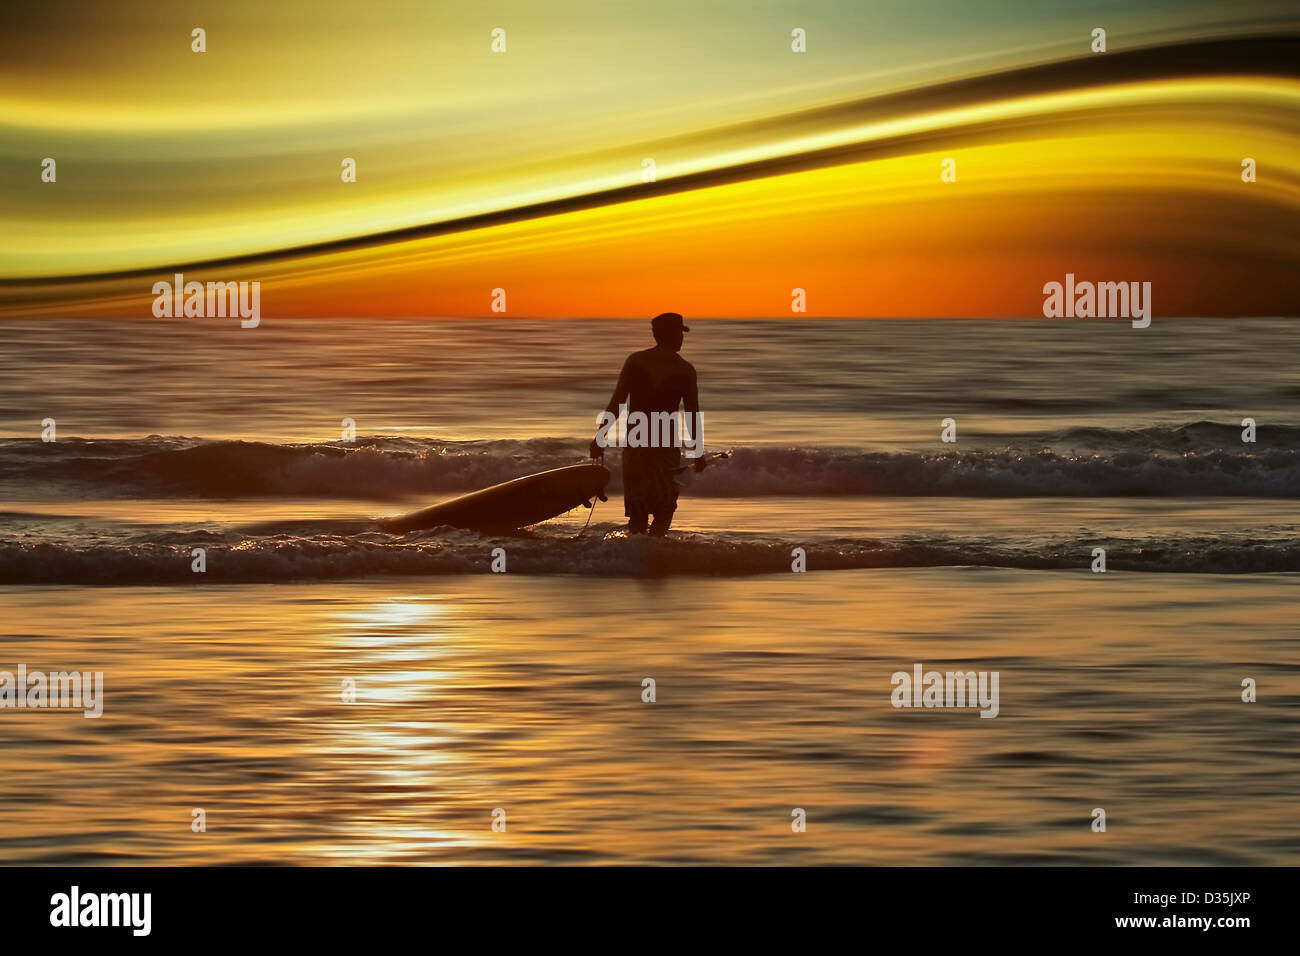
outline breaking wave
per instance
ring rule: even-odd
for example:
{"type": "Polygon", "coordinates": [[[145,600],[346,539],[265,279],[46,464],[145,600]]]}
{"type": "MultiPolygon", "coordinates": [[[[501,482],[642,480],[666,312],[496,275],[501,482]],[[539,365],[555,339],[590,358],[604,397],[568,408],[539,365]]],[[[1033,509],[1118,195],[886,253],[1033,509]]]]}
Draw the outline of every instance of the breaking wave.
{"type": "MultiPolygon", "coordinates": [[[[989,497],[1074,496],[1222,496],[1289,497],[1300,495],[1300,426],[1260,427],[1258,443],[1243,444],[1238,425],[1199,422],[1186,425],[1124,430],[1085,428],[908,450],[754,446],[734,447],[731,458],[694,477],[690,494],[713,497],[943,495],[989,497]]],[[[153,436],[143,439],[64,439],[54,443],[14,439],[0,440],[0,479],[10,494],[112,497],[244,497],[403,498],[470,491],[537,471],[584,461],[586,441],[572,438],[456,442],[405,438],[363,438],[348,444],[335,442],[286,444],[153,436]]],[[[618,454],[608,454],[616,491],[620,490],[618,454]]]]}
{"type": "Polygon", "coordinates": [[[1108,571],[1235,573],[1300,571],[1300,544],[1284,538],[1245,535],[1064,539],[1028,543],[931,535],[891,540],[846,538],[794,541],[769,536],[716,533],[675,534],[668,539],[624,536],[608,524],[594,526],[584,536],[526,533],[496,538],[448,529],[393,536],[348,522],[322,522],[314,531],[295,526],[291,532],[250,534],[246,531],[154,533],[137,539],[74,544],[62,541],[0,542],[0,582],[8,584],[170,584],[194,586],[488,572],[491,547],[505,546],[511,574],[637,577],[677,575],[719,577],[791,572],[792,549],[805,548],[808,571],[878,568],[997,567],[1039,570],[1074,570],[1088,575],[1094,546],[1106,546],[1108,571]],[[206,548],[206,573],[198,576],[191,571],[191,547],[206,548]]]}

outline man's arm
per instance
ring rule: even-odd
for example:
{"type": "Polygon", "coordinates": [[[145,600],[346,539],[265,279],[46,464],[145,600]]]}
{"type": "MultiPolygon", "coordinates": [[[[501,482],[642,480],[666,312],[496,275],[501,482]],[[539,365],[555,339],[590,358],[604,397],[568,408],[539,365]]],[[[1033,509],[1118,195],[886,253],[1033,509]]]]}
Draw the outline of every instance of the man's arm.
{"type": "MultiPolygon", "coordinates": [[[[634,356],[629,356],[624,363],[611,398],[604,411],[617,416],[621,405],[626,402],[630,391],[630,374],[634,356]]],[[[589,447],[589,454],[592,459],[603,459],[604,450],[598,442],[600,430],[598,426],[597,437],[593,439],[589,447]]]]}
{"type": "Polygon", "coordinates": [[[684,391],[683,399],[685,412],[692,416],[699,412],[699,403],[696,371],[694,367],[688,363],[689,375],[684,391]]]}
{"type": "Polygon", "coordinates": [[[690,431],[697,448],[701,455],[692,462],[692,467],[695,472],[701,472],[707,465],[707,459],[703,456],[702,433],[703,429],[698,397],[697,375],[694,366],[687,363],[688,371],[687,381],[684,388],[683,401],[684,410],[687,418],[687,427],[690,431]]]}
{"type": "Polygon", "coordinates": [[[618,414],[620,406],[627,400],[630,390],[630,374],[633,357],[629,356],[624,363],[619,376],[612,396],[604,411],[618,414]]]}

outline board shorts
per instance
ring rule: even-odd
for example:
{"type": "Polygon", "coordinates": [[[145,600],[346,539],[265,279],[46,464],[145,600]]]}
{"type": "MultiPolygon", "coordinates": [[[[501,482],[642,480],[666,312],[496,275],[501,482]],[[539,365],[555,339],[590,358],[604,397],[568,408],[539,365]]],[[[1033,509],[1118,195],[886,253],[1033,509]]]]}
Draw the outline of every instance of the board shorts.
{"type": "Polygon", "coordinates": [[[649,514],[662,515],[671,514],[676,508],[679,490],[674,474],[681,464],[681,449],[676,447],[626,447],[622,453],[622,477],[626,517],[642,517],[649,514]]]}

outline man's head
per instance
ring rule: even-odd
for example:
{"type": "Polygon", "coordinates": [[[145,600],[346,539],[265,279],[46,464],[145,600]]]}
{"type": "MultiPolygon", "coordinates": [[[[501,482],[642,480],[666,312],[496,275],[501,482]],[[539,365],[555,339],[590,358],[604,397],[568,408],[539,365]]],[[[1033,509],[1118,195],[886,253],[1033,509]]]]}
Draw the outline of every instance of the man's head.
{"type": "Polygon", "coordinates": [[[673,351],[680,351],[683,343],[683,333],[690,331],[683,321],[681,314],[668,312],[657,315],[651,322],[653,335],[657,344],[673,351]]]}

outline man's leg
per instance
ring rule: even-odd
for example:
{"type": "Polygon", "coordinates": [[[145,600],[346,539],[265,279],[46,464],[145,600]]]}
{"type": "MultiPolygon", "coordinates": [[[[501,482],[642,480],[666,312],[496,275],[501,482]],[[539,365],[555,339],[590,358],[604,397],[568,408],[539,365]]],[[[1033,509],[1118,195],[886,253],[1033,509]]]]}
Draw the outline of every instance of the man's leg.
{"type": "Polygon", "coordinates": [[[625,514],[628,518],[628,534],[642,534],[646,532],[649,518],[649,510],[646,505],[647,458],[646,449],[626,447],[622,453],[622,478],[624,490],[625,514]]]}
{"type": "Polygon", "coordinates": [[[673,504],[656,509],[653,522],[649,528],[649,534],[653,536],[665,536],[670,528],[677,505],[673,504]]]}
{"type": "Polygon", "coordinates": [[[628,524],[628,530],[629,534],[641,534],[646,533],[649,519],[649,514],[644,508],[629,502],[625,510],[629,519],[628,524]]]}

